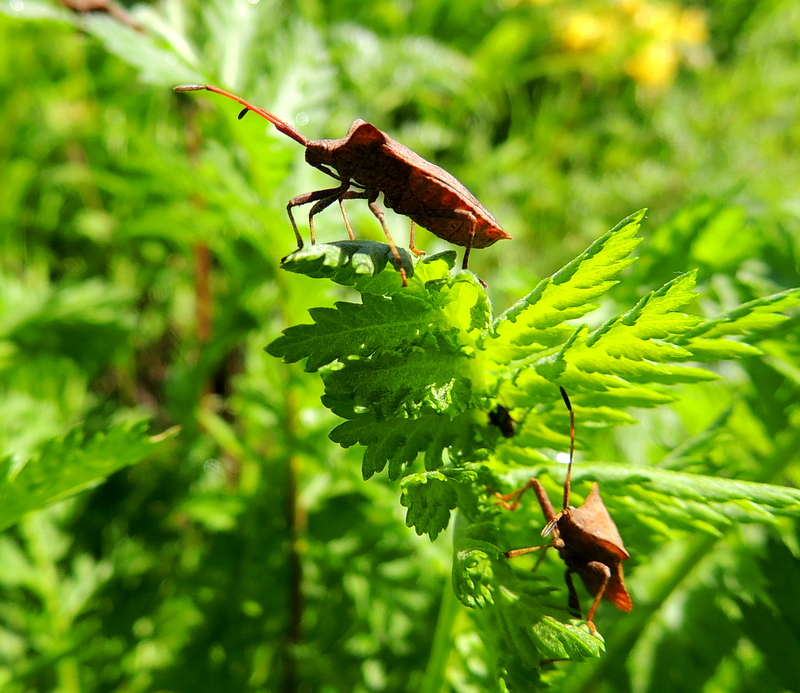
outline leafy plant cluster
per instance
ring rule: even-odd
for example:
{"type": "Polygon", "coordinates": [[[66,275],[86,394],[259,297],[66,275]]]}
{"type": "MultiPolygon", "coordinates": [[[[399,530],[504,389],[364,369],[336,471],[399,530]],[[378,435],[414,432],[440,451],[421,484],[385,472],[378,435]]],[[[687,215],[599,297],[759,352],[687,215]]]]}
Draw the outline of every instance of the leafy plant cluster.
{"type": "MultiPolygon", "coordinates": [[[[557,476],[540,448],[568,448],[566,413],[559,401],[558,385],[568,390],[581,426],[612,427],[636,421],[623,408],[660,406],[675,401],[669,386],[707,382],[721,377],[699,363],[761,354],[754,344],[787,320],[800,304],[800,289],[792,289],[739,306],[723,315],[707,320],[683,311],[695,298],[695,272],[685,273],[641,297],[633,307],[593,328],[578,322],[599,308],[597,301],[619,280],[620,273],[635,260],[629,256],[637,244],[643,210],[626,219],[497,318],[477,277],[465,271],[451,276],[455,253],[436,254],[417,263],[405,289],[392,271],[375,274],[386,262],[388,247],[380,245],[383,263],[368,259],[378,253],[374,244],[350,242],[301,250],[292,255],[285,268],[352,286],[361,294],[362,303],[337,302],[334,307],[311,309],[312,324],[289,327],[267,350],[289,362],[306,359],[305,371],[320,372],[325,388],[321,401],[344,421],[329,436],[343,446],[364,445],[362,473],[365,480],[388,467],[389,479],[401,478],[402,504],[407,507],[407,524],[435,539],[447,526],[456,507],[465,516],[456,532],[453,577],[454,592],[465,605],[482,609],[482,627],[498,657],[498,671],[512,689],[521,690],[542,662],[598,656],[603,646],[552,605],[546,584],[535,577],[519,578],[501,556],[509,547],[496,527],[497,518],[486,486],[521,486],[531,476],[557,476]],[[491,421],[497,406],[507,410],[516,426],[510,436],[491,421]],[[426,471],[408,473],[420,455],[426,471]]],[[[800,516],[800,491],[739,481],[621,466],[593,465],[579,468],[574,479],[598,481],[636,513],[637,521],[668,535],[677,530],[701,529],[712,534],[734,522],[776,524],[778,518],[800,516]]]]}
{"type": "MultiPolygon", "coordinates": [[[[45,0],[0,5],[0,689],[30,691],[499,691],[506,686],[567,691],[761,691],[800,690],[796,500],[789,488],[800,484],[800,345],[797,318],[762,301],[798,284],[797,15],[794,3],[709,1],[701,9],[661,0],[605,6],[591,0],[564,3],[335,0],[124,4],[135,25],[101,11],[81,13],[45,0]],[[568,621],[561,563],[549,555],[535,571],[525,558],[498,561],[497,552],[536,541],[543,521],[528,496],[515,514],[495,508],[485,487],[506,491],[538,476],[556,501],[564,468],[551,462],[552,450],[567,450],[567,417],[550,388],[557,352],[575,334],[576,322],[524,328],[555,341],[512,344],[497,364],[459,306],[475,306],[476,326],[486,319],[480,291],[465,278],[450,289],[446,256],[419,271],[435,276],[438,295],[459,298],[430,312],[432,297],[417,287],[416,314],[398,298],[421,353],[438,355],[436,397],[359,368],[359,397],[330,380],[346,419],[321,406],[322,380],[262,349],[309,310],[352,300],[352,290],[278,271],[280,258],[294,247],[285,215],[286,200],[325,185],[303,160],[303,150],[230,105],[170,91],[183,81],[219,83],[282,116],[310,137],[341,137],[356,116],[373,123],[461,179],[516,238],[472,256],[499,313],[606,230],[609,222],[647,203],[652,209],[641,259],[626,270],[626,279],[598,299],[577,346],[612,315],[626,315],[647,291],[697,267],[698,294],[685,312],[730,323],[738,306],[760,324],[774,327],[724,341],[718,333],[692,337],[698,360],[703,338],[746,351],[735,363],[708,363],[719,379],[694,383],[648,382],[628,387],[671,402],[632,411],[580,384],[575,504],[595,478],[633,556],[624,566],[636,608],[597,614],[606,654],[578,622],[568,621]],[[403,478],[407,509],[397,503],[398,485],[380,473],[363,483],[364,447],[332,445],[328,433],[344,423],[348,441],[367,438],[364,414],[408,432],[423,414],[443,424],[409,446],[371,444],[374,468],[384,464],[403,478]],[[450,386],[442,363],[451,350],[462,376],[450,386]],[[542,651],[586,661],[546,664],[533,672],[542,651]],[[529,377],[545,393],[540,401],[515,384],[529,377]],[[439,539],[432,543],[404,526],[404,519],[439,539]]],[[[374,308],[401,295],[383,247],[361,243],[347,284],[370,285],[374,308]]],[[[347,209],[359,238],[380,238],[373,216],[356,201],[347,209]]],[[[319,238],[343,235],[336,211],[318,216],[319,238]]],[[[302,271],[322,277],[345,269],[321,255],[302,271]]],[[[420,231],[417,242],[432,254],[448,247],[420,231]]],[[[387,214],[398,240],[407,222],[387,214]]],[[[672,370],[695,362],[654,361],[672,370]]]]}

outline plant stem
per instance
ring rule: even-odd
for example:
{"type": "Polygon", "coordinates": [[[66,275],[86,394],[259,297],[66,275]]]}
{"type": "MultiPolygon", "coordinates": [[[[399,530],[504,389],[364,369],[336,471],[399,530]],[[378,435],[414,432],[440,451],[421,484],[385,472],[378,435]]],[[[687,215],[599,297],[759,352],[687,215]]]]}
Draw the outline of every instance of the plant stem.
{"type": "MultiPolygon", "coordinates": [[[[439,612],[430,655],[419,691],[419,693],[440,693],[444,688],[446,681],[447,666],[453,646],[453,638],[452,634],[454,623],[461,606],[453,591],[451,571],[445,577],[439,612]]],[[[455,510],[453,521],[458,532],[458,514],[455,510]]]]}

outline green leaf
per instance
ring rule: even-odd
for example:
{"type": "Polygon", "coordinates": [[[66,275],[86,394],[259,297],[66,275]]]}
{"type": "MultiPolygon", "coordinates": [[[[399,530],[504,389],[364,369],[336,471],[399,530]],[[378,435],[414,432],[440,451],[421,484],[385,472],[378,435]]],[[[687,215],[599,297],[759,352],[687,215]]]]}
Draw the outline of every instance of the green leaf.
{"type": "Polygon", "coordinates": [[[334,308],[312,308],[309,312],[315,324],[290,327],[277,339],[267,347],[267,352],[288,362],[295,362],[308,357],[305,371],[312,372],[337,359],[349,356],[369,356],[379,349],[396,349],[418,342],[427,331],[434,328],[437,315],[432,311],[429,303],[413,296],[395,295],[390,298],[369,294],[362,294],[362,305],[337,301],[334,308]]]}
{"type": "Polygon", "coordinates": [[[432,541],[448,526],[451,510],[457,507],[459,486],[477,481],[477,472],[461,470],[442,470],[414,474],[404,477],[401,483],[401,504],[408,509],[406,523],[407,527],[414,527],[418,536],[427,533],[432,541]]]}
{"type": "MultiPolygon", "coordinates": [[[[285,268],[353,285],[362,294],[362,304],[344,303],[312,310],[313,324],[288,328],[267,350],[289,362],[307,358],[306,371],[322,370],[325,391],[322,402],[337,415],[350,420],[333,430],[331,438],[345,446],[366,445],[362,472],[365,478],[389,466],[389,478],[397,478],[424,451],[427,469],[438,469],[448,446],[452,456],[476,459],[482,448],[470,451],[468,445],[486,437],[484,422],[497,402],[517,412],[517,434],[514,442],[519,448],[564,447],[565,416],[558,398],[558,385],[568,388],[580,419],[596,426],[618,426],[636,421],[623,408],[631,406],[653,407],[674,401],[662,386],[710,381],[719,377],[715,372],[679,362],[752,355],[754,346],[706,337],[702,318],[681,311],[695,300],[695,272],[684,273],[645,295],[627,312],[609,319],[591,333],[566,321],[587,314],[630,262],[643,212],[636,213],[618,225],[493,322],[487,293],[469,271],[450,276],[455,254],[450,252],[417,261],[407,287],[402,287],[395,272],[378,272],[391,261],[388,246],[363,240],[307,247],[287,257],[285,268]],[[457,420],[468,425],[459,435],[457,420]]],[[[794,293],[752,303],[747,312],[785,310],[797,302],[794,293]]],[[[722,322],[753,327],[755,323],[737,311],[722,322]]],[[[705,331],[721,330],[719,320],[705,331]]]]}
{"type": "Polygon", "coordinates": [[[451,416],[468,408],[472,400],[472,389],[468,374],[468,360],[465,356],[447,348],[437,349],[410,347],[401,356],[394,352],[382,353],[373,359],[348,361],[337,369],[332,369],[322,374],[327,390],[322,402],[340,416],[350,418],[356,415],[356,410],[370,410],[387,417],[404,413],[412,417],[421,409],[426,408],[438,413],[447,413],[451,416]]]}
{"type": "Polygon", "coordinates": [[[185,83],[202,83],[206,82],[198,69],[183,62],[177,53],[165,50],[154,42],[146,33],[138,31],[109,16],[99,13],[89,13],[82,17],[82,24],[88,32],[100,40],[108,51],[139,70],[139,77],[143,82],[168,87],[185,83]]]}
{"type": "Polygon", "coordinates": [[[603,652],[604,640],[591,634],[585,624],[569,619],[566,609],[558,605],[551,596],[553,589],[546,579],[529,572],[521,573],[513,569],[497,544],[500,540],[496,524],[489,522],[467,523],[459,512],[454,540],[453,586],[457,597],[466,605],[478,609],[475,617],[485,638],[496,654],[506,677],[518,681],[535,677],[544,662],[556,659],[571,659],[578,661],[598,656],[603,652]]]}
{"type": "Polygon", "coordinates": [[[551,346],[565,340],[574,328],[564,324],[567,320],[581,317],[598,307],[593,302],[613,287],[619,273],[635,260],[628,257],[640,241],[636,236],[645,211],[641,210],[627,218],[592,244],[587,250],[551,277],[544,280],[528,295],[496,319],[490,348],[492,357],[500,364],[525,355],[528,351],[514,347],[529,347],[533,345],[551,346]]]}
{"type": "Polygon", "coordinates": [[[24,514],[40,509],[78,492],[118,470],[141,461],[178,432],[177,427],[155,437],[147,436],[147,422],[142,422],[135,425],[120,424],[85,441],[82,429],[78,426],[61,438],[54,439],[42,445],[40,452],[19,469],[15,469],[12,458],[7,457],[0,462],[0,530],[17,522],[24,514]]]}
{"type": "MultiPolygon", "coordinates": [[[[315,278],[325,278],[340,284],[352,286],[365,277],[375,277],[388,265],[394,268],[394,258],[388,244],[359,240],[348,240],[325,244],[314,244],[295,251],[282,260],[281,267],[285,270],[315,278]]],[[[411,254],[404,249],[398,248],[404,268],[409,279],[413,277],[415,269],[411,254]]],[[[393,288],[399,288],[401,281],[398,273],[392,282],[393,288]]]]}
{"type": "Polygon", "coordinates": [[[493,602],[493,590],[492,585],[494,576],[492,568],[492,561],[489,554],[482,550],[474,549],[458,551],[454,554],[452,570],[453,588],[457,597],[462,603],[471,608],[478,608],[483,607],[493,602]]]}
{"type": "Polygon", "coordinates": [[[750,301],[720,316],[702,323],[672,341],[690,351],[695,359],[703,361],[759,355],[762,351],[744,342],[721,338],[728,336],[745,336],[751,339],[759,339],[765,333],[769,333],[789,319],[783,312],[797,308],[800,303],[800,289],[792,289],[750,301]]]}
{"type": "Polygon", "coordinates": [[[445,449],[452,446],[454,456],[459,451],[473,451],[475,446],[475,423],[473,415],[469,412],[452,418],[429,410],[422,410],[414,419],[404,418],[381,419],[372,414],[362,414],[337,426],[330,434],[330,438],[344,447],[360,444],[366,447],[362,464],[362,475],[365,480],[385,469],[388,462],[390,480],[397,479],[421,452],[425,452],[425,468],[430,471],[442,466],[442,456],[445,449]]]}
{"type": "MultiPolygon", "coordinates": [[[[642,516],[651,516],[670,523],[672,527],[690,531],[699,530],[716,534],[723,528],[739,523],[774,525],[780,517],[800,518],[800,490],[788,487],[692,474],[661,469],[604,464],[582,464],[573,468],[572,483],[574,489],[579,490],[581,482],[599,482],[606,506],[642,516]]],[[[530,469],[520,469],[504,476],[511,488],[525,483],[531,476],[530,469]]],[[[558,478],[564,475],[559,469],[558,478]]]]}

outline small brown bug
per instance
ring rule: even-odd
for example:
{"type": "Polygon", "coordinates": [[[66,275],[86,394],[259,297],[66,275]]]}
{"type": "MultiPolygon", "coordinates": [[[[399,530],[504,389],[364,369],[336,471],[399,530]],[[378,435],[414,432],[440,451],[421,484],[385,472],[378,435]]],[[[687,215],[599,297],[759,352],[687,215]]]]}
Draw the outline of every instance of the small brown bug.
{"type": "Polygon", "coordinates": [[[173,88],[178,92],[206,90],[228,97],[244,106],[240,118],[250,110],[274,124],[276,128],[306,148],[306,162],[340,182],[337,187],[300,194],[288,202],[287,210],[300,250],[304,245],[292,213],[292,207],[313,203],[309,213],[310,243],[316,243],[313,217],[334,202],[339,202],[349,236],[355,239],[342,202],[348,199],[366,199],[370,209],[380,223],[405,286],[407,282],[399,253],[386,224],[384,214],[375,201],[382,192],[387,207],[411,219],[410,250],[417,255],[424,254],[415,247],[415,223],[443,239],[466,248],[462,268],[467,270],[470,249],[487,247],[499,240],[512,238],[470,192],[450,173],[426,160],[372,125],[359,119],[354,121],[344,139],[310,141],[285,121],[231,93],[211,85],[183,85],[173,88]]]}
{"type": "Polygon", "coordinates": [[[621,561],[629,558],[617,528],[604,505],[599,493],[599,485],[595,483],[583,504],[578,509],[569,505],[570,486],[575,440],[575,417],[568,395],[562,386],[560,392],[570,414],[570,451],[568,471],[564,486],[563,509],[557,514],[541,483],[535,478],[530,479],[526,485],[507,495],[492,492],[500,501],[500,505],[510,510],[517,508],[524,493],[529,489],[534,490],[547,523],[542,531],[542,537],[553,533],[553,541],[549,544],[512,550],[503,554],[509,558],[552,547],[556,548],[567,566],[565,577],[568,589],[570,610],[580,618],[580,605],[571,574],[577,573],[594,600],[587,614],[587,621],[593,633],[597,631],[593,619],[600,600],[604,598],[625,612],[632,610],[632,601],[626,589],[621,561]]]}
{"type": "Polygon", "coordinates": [[[495,408],[489,412],[488,416],[490,424],[498,428],[503,436],[507,438],[512,438],[515,434],[515,428],[516,420],[511,417],[509,409],[501,404],[497,404],[495,408]]]}

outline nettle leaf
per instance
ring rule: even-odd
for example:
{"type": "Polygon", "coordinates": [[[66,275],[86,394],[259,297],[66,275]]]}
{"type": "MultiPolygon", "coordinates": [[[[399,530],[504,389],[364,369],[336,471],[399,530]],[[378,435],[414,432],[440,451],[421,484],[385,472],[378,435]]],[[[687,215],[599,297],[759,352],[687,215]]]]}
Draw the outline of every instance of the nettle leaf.
{"type": "MultiPolygon", "coordinates": [[[[653,385],[701,382],[717,379],[716,373],[692,366],[672,365],[676,362],[692,360],[694,353],[668,341],[689,331],[702,322],[702,318],[683,313],[679,310],[694,300],[695,273],[689,272],[674,279],[658,290],[647,294],[628,312],[608,320],[590,334],[584,327],[575,329],[557,352],[542,350],[538,359],[523,364],[501,387],[501,397],[515,407],[533,407],[543,404],[549,406],[558,401],[557,384],[571,392],[582,420],[600,425],[614,426],[634,422],[633,418],[621,411],[620,406],[656,406],[672,400],[668,394],[652,389],[653,385]]],[[[543,444],[553,436],[541,427],[532,442],[543,444]]],[[[549,426],[549,421],[543,421],[542,426],[549,426]]]]}
{"type": "Polygon", "coordinates": [[[466,409],[471,399],[471,384],[468,378],[468,358],[445,347],[441,349],[411,347],[399,358],[397,352],[384,352],[372,359],[354,360],[345,363],[339,368],[326,371],[322,376],[327,390],[322,401],[338,415],[347,418],[355,417],[356,409],[375,411],[386,417],[399,413],[401,409],[410,414],[424,407],[440,413],[458,413],[466,409]]]}
{"type": "Polygon", "coordinates": [[[600,656],[604,650],[604,641],[599,637],[591,634],[586,627],[579,625],[579,621],[565,622],[547,613],[541,606],[541,600],[518,588],[519,580],[512,580],[517,590],[501,583],[502,588],[496,590],[494,608],[482,610],[479,615],[489,621],[491,631],[498,636],[498,665],[511,680],[513,690],[527,690],[521,685],[545,663],[554,660],[569,660],[579,661],[600,656]]]}
{"type": "MultiPolygon", "coordinates": [[[[458,331],[467,333],[485,329],[492,314],[485,292],[471,273],[458,274],[450,283],[425,278],[431,274],[420,271],[416,274],[418,282],[427,281],[430,288],[415,292],[399,293],[388,296],[370,293],[363,293],[361,304],[337,302],[334,308],[313,308],[309,311],[314,323],[287,328],[282,335],[267,347],[268,353],[292,363],[307,357],[306,371],[313,372],[331,362],[353,356],[369,356],[378,351],[403,350],[432,337],[453,353],[461,349],[458,331]]],[[[443,260],[433,264],[438,271],[447,266],[443,260]]]]}
{"type": "MultiPolygon", "coordinates": [[[[407,288],[382,286],[390,296],[362,292],[362,304],[337,303],[334,309],[313,309],[314,324],[292,327],[267,347],[269,352],[289,362],[307,358],[306,371],[322,369],[325,388],[322,402],[338,415],[351,420],[331,432],[331,438],[346,447],[357,443],[367,446],[362,469],[365,479],[389,465],[389,478],[396,478],[424,451],[426,468],[440,467],[444,448],[456,446],[451,455],[472,448],[478,429],[488,424],[488,419],[478,422],[473,413],[462,419],[461,413],[480,410],[485,397],[483,370],[475,358],[475,344],[491,321],[491,306],[482,286],[471,272],[462,272],[450,277],[455,253],[448,252],[419,261],[407,288]]],[[[361,286],[375,292],[375,283],[361,286]]]]}
{"type": "Polygon", "coordinates": [[[645,295],[632,310],[623,315],[609,320],[588,336],[577,339],[563,355],[567,365],[561,382],[566,388],[580,384],[570,381],[573,375],[578,381],[582,377],[572,372],[576,369],[587,374],[604,374],[626,382],[609,383],[593,383],[584,379],[580,385],[594,389],[606,390],[615,386],[627,387],[632,383],[661,383],[695,382],[713,379],[715,375],[702,369],[663,365],[663,362],[684,361],[692,358],[692,353],[665,340],[670,337],[684,333],[702,322],[702,318],[682,313],[680,309],[694,300],[695,273],[690,272],[673,280],[657,291],[645,295]]]}
{"type": "Polygon", "coordinates": [[[137,463],[155,451],[166,440],[177,434],[177,427],[155,437],[147,435],[147,422],[142,422],[134,425],[120,424],[85,441],[82,429],[78,426],[64,436],[44,443],[38,454],[17,470],[10,456],[0,461],[0,529],[10,526],[27,513],[38,510],[78,492],[124,467],[137,463]]]}
{"type": "MultiPolygon", "coordinates": [[[[742,338],[755,338],[786,320],[785,313],[799,305],[800,290],[752,302],[709,322],[686,311],[696,300],[694,271],[680,275],[593,329],[573,322],[591,313],[631,261],[643,212],[636,213],[597,240],[587,250],[495,320],[485,290],[470,272],[453,273],[454,253],[416,260],[407,287],[402,287],[385,245],[359,241],[305,249],[287,259],[286,268],[353,286],[361,295],[361,304],[344,303],[311,312],[313,323],[287,329],[267,350],[289,362],[307,359],[306,370],[319,371],[325,386],[322,403],[344,420],[329,436],[343,447],[364,446],[362,474],[365,479],[388,468],[390,480],[401,478],[421,455],[426,471],[406,475],[401,484],[401,502],[407,509],[407,524],[433,540],[447,527],[456,508],[452,585],[458,600],[473,609],[488,651],[496,653],[495,665],[508,690],[526,690],[546,660],[595,658],[603,652],[603,641],[568,613],[563,587],[542,575],[516,569],[502,554],[513,546],[499,534],[498,508],[487,500],[487,485],[511,490],[540,475],[552,491],[565,470],[557,471],[538,448],[569,449],[569,419],[557,387],[566,387],[581,424],[612,427],[634,422],[626,407],[654,407],[674,401],[670,386],[716,379],[716,373],[697,366],[695,361],[759,353],[742,338]],[[508,425],[492,423],[490,412],[508,411],[508,425]]],[[[592,479],[601,482],[603,497],[624,533],[624,522],[639,522],[640,530],[669,537],[676,532],[717,532],[737,521],[772,525],[782,516],[800,516],[800,491],[656,469],[580,464],[572,474],[576,505],[592,479]]],[[[541,510],[536,503],[525,503],[519,517],[541,528],[541,510]]]]}
{"type": "MultiPolygon", "coordinates": [[[[516,690],[527,665],[529,675],[534,675],[541,662],[554,659],[580,660],[601,655],[603,641],[592,635],[583,624],[567,616],[565,592],[560,585],[549,584],[527,568],[518,569],[502,553],[514,547],[501,535],[496,523],[486,520],[497,516],[497,508],[489,504],[468,523],[460,513],[456,527],[453,582],[457,597],[465,604],[479,610],[477,619],[486,640],[498,654],[498,666],[504,670],[511,690],[516,690]]],[[[572,470],[572,505],[579,506],[589,490],[591,481],[600,483],[603,500],[625,536],[630,536],[631,524],[640,524],[649,534],[660,533],[669,540],[678,534],[703,532],[718,536],[723,529],[739,523],[776,524],[780,517],[800,518],[800,490],[777,486],[682,473],[659,469],[602,464],[581,464],[572,470]]],[[[563,484],[564,468],[550,464],[542,465],[540,458],[533,456],[528,460],[518,456],[517,463],[529,465],[508,470],[507,464],[489,460],[483,471],[497,470],[496,487],[506,489],[520,488],[533,476],[541,480],[554,499],[563,484]]],[[[532,498],[521,504],[516,513],[508,513],[507,519],[516,521],[520,527],[541,527],[544,521],[539,504],[532,498]]]]}
{"type": "Polygon", "coordinates": [[[452,576],[453,588],[457,598],[464,604],[471,608],[479,608],[493,603],[493,586],[494,576],[490,554],[480,549],[473,548],[466,550],[456,551],[453,559],[452,576]]]}
{"type": "Polygon", "coordinates": [[[458,506],[459,490],[466,484],[470,484],[477,480],[477,472],[464,470],[443,470],[413,474],[405,477],[401,483],[401,504],[408,509],[406,523],[407,527],[414,527],[418,536],[427,533],[432,541],[449,525],[451,511],[458,506]]]}
{"type": "Polygon", "coordinates": [[[660,360],[664,358],[678,360],[689,358],[690,354],[667,342],[646,340],[662,340],[674,335],[682,334],[704,321],[700,317],[681,313],[680,310],[695,299],[696,272],[692,271],[673,279],[657,291],[648,293],[626,314],[608,321],[589,336],[587,346],[601,344],[606,352],[613,356],[622,356],[630,358],[660,360]],[[642,341],[633,348],[629,347],[632,337],[642,341]]]}

